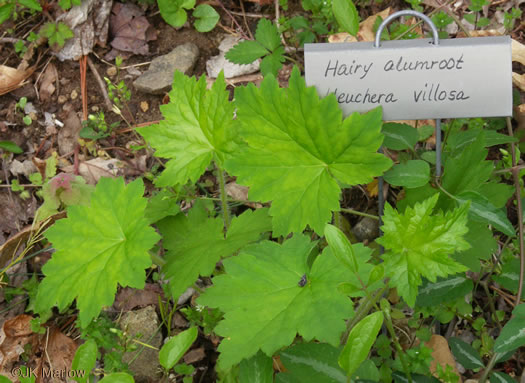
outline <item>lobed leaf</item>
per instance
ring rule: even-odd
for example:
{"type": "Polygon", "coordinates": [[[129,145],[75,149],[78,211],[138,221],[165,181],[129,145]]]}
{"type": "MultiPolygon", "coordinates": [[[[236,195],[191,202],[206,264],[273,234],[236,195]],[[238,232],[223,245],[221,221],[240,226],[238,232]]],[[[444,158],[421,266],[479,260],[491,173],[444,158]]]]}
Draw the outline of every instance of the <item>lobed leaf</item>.
{"type": "Polygon", "coordinates": [[[229,61],[234,63],[241,64],[250,64],[254,61],[264,56],[269,53],[267,49],[262,46],[261,44],[256,41],[241,41],[228,51],[225,56],[229,61]]]}
{"type": "Polygon", "coordinates": [[[226,235],[224,235],[224,225],[221,217],[209,218],[202,204],[196,204],[186,216],[182,214],[162,220],[157,224],[164,238],[163,245],[168,250],[165,256],[166,264],[162,269],[170,280],[170,290],[175,300],[190,286],[196,281],[199,275],[208,276],[213,272],[218,261],[237,252],[246,245],[261,239],[261,234],[271,229],[271,224],[267,209],[261,209],[254,211],[248,210],[239,216],[234,218],[226,235]]]}
{"type": "Polygon", "coordinates": [[[233,151],[236,146],[234,142],[235,136],[233,121],[233,104],[228,101],[229,94],[225,89],[224,75],[221,73],[210,90],[206,90],[206,83],[204,75],[197,81],[194,77],[190,78],[178,71],[174,74],[174,86],[170,93],[170,103],[160,107],[165,119],[158,124],[136,129],[156,151],[155,156],[169,158],[165,169],[156,181],[157,186],[164,186],[183,185],[189,181],[196,182],[214,158],[220,165],[227,155],[233,151]]]}
{"type": "Polygon", "coordinates": [[[281,44],[280,36],[277,28],[270,20],[263,18],[258,23],[256,31],[255,36],[256,41],[260,43],[263,47],[272,52],[278,48],[281,44]]]}
{"type": "Polygon", "coordinates": [[[225,370],[244,359],[253,356],[259,349],[269,356],[279,349],[292,343],[298,333],[307,341],[315,339],[337,345],[341,334],[345,328],[345,320],[352,315],[352,301],[337,291],[337,285],[352,276],[330,252],[324,252],[316,258],[311,268],[307,267],[308,256],[316,244],[303,235],[295,235],[281,245],[275,242],[265,241],[245,248],[238,256],[225,259],[223,263],[226,273],[213,278],[213,286],[205,291],[197,300],[198,304],[219,308],[225,313],[224,318],[215,329],[216,333],[224,337],[218,349],[221,353],[218,362],[221,369],[225,370]]]}
{"type": "Polygon", "coordinates": [[[45,236],[53,245],[56,251],[42,269],[45,276],[39,287],[36,302],[36,310],[40,313],[46,312],[55,304],[62,311],[76,298],[82,327],[86,327],[92,319],[96,317],[104,306],[109,306],[113,303],[117,285],[143,288],[146,276],[144,270],[152,265],[148,252],[160,238],[149,225],[144,216],[147,200],[143,198],[144,188],[142,180],[138,179],[125,186],[123,178],[101,178],[95,190],[92,194],[90,204],[69,206],[67,210],[68,218],[57,221],[52,227],[45,232],[45,236]]]}
{"type": "Polygon", "coordinates": [[[298,70],[294,67],[288,89],[280,89],[276,79],[267,77],[257,89],[252,83],[246,87],[236,89],[236,102],[241,134],[247,143],[225,165],[230,174],[237,176],[237,182],[250,187],[249,197],[253,200],[272,201],[270,214],[273,218],[274,235],[285,235],[291,232],[300,232],[308,225],[319,234],[323,232],[325,224],[331,219],[332,211],[339,211],[340,183],[351,185],[369,182],[390,167],[391,161],[377,152],[382,142],[381,127],[381,109],[375,109],[363,115],[355,113],[344,120],[334,95],[320,100],[315,87],[307,87],[298,70]]]}
{"type": "Polygon", "coordinates": [[[467,218],[468,204],[454,210],[444,213],[440,211],[432,216],[432,212],[438,201],[438,194],[421,203],[417,203],[413,207],[407,207],[404,214],[397,213],[390,205],[386,203],[382,229],[385,235],[376,241],[381,244],[388,250],[383,256],[386,275],[391,278],[390,283],[406,301],[409,306],[413,307],[416,299],[418,286],[421,285],[421,275],[434,283],[437,277],[444,277],[457,272],[466,271],[467,268],[450,258],[454,252],[467,249],[471,246],[464,240],[464,236],[467,232],[467,218]]]}

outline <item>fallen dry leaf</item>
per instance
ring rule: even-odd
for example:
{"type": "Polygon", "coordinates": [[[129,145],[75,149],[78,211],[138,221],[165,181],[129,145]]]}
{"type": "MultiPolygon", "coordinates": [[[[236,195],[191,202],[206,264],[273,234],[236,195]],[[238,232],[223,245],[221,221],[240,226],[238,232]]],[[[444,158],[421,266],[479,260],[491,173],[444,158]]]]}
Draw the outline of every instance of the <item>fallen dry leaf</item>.
{"type": "Polygon", "coordinates": [[[512,81],[514,85],[523,91],[525,91],[525,74],[520,74],[522,75],[513,72],[512,75],[512,81]]]}
{"type": "Polygon", "coordinates": [[[248,202],[248,196],[249,188],[245,186],[239,185],[234,182],[229,182],[225,187],[227,195],[233,199],[245,202],[246,205],[253,208],[262,208],[263,205],[259,203],[254,203],[248,202]]]}
{"type": "Polygon", "coordinates": [[[356,37],[349,34],[350,33],[344,32],[340,32],[342,33],[337,33],[329,36],[328,38],[328,42],[331,43],[341,43],[356,42],[358,41],[356,37]]]}
{"type": "Polygon", "coordinates": [[[80,6],[73,7],[66,12],[57,17],[56,21],[64,23],[70,28],[75,37],[68,39],[63,47],[56,54],[60,61],[71,60],[78,60],[82,55],[87,55],[92,51],[95,44],[105,47],[107,39],[109,23],[109,16],[113,2],[112,0],[84,0],[80,6]]]}
{"type": "Polygon", "coordinates": [[[379,180],[375,179],[373,181],[366,185],[366,189],[370,197],[374,197],[378,196],[378,181],[379,180]]]}
{"type": "Polygon", "coordinates": [[[6,189],[0,189],[0,244],[4,244],[4,239],[17,232],[33,217],[36,210],[36,200],[34,197],[24,200],[20,198],[18,194],[12,193],[10,195],[6,189]]]}
{"type": "MultiPolygon", "coordinates": [[[[97,158],[84,162],[80,162],[78,170],[80,175],[85,179],[87,183],[92,185],[96,184],[101,177],[116,177],[119,173],[119,169],[121,165],[121,162],[115,159],[110,159],[97,158]]],[[[72,165],[62,169],[64,172],[71,173],[74,171],[74,166],[72,165]]]]}
{"type": "Polygon", "coordinates": [[[22,314],[14,318],[5,321],[0,331],[0,370],[6,370],[9,366],[18,361],[21,354],[24,353],[24,347],[32,341],[33,335],[31,328],[30,322],[33,318],[31,315],[22,314]]]}
{"type": "Polygon", "coordinates": [[[23,85],[24,81],[33,73],[36,67],[22,68],[19,65],[19,68],[14,68],[4,65],[0,65],[0,95],[6,94],[18,88],[23,85]]]}
{"type": "MultiPolygon", "coordinates": [[[[74,356],[78,346],[74,340],[65,335],[57,328],[49,329],[50,333],[47,343],[46,349],[48,360],[46,360],[50,365],[50,369],[64,371],[70,370],[74,356]]],[[[66,381],[65,377],[60,377],[63,379],[58,381],[66,381]]]]}
{"type": "MultiPolygon", "coordinates": [[[[501,36],[502,34],[498,30],[492,29],[488,29],[490,30],[473,30],[469,31],[469,37],[482,37],[497,36],[501,36]]],[[[466,37],[466,36],[463,31],[460,31],[457,36],[458,37],[466,37]]]]}
{"type": "MultiPolygon", "coordinates": [[[[0,246],[0,268],[4,268],[11,260],[16,258],[17,254],[24,249],[26,243],[31,235],[39,228],[38,224],[32,224],[34,225],[29,225],[24,228],[15,235],[8,239],[5,243],[0,246]]],[[[52,224],[57,220],[66,217],[66,212],[64,211],[56,214],[50,217],[44,222],[45,226],[40,230],[42,231],[48,226],[52,224]]]]}
{"type": "Polygon", "coordinates": [[[40,99],[43,103],[49,101],[52,95],[56,89],[54,85],[57,79],[57,69],[51,62],[46,69],[42,76],[41,82],[39,90],[40,99]]]}
{"type": "Polygon", "coordinates": [[[82,124],[80,119],[76,111],[72,107],[68,107],[64,106],[63,110],[66,111],[67,109],[67,115],[64,121],[64,126],[60,127],[58,135],[58,145],[60,155],[65,155],[71,153],[74,149],[79,137],[79,134],[82,128],[82,124]]]}
{"type": "Polygon", "coordinates": [[[525,45],[513,39],[512,40],[512,61],[515,61],[520,63],[525,66],[525,45]]]}
{"type": "Polygon", "coordinates": [[[433,375],[437,376],[436,373],[436,367],[438,362],[445,371],[446,365],[450,365],[453,369],[454,373],[459,377],[459,382],[461,383],[461,377],[456,367],[456,363],[454,358],[450,350],[447,340],[443,336],[437,335],[432,335],[431,339],[424,344],[432,350],[432,355],[433,359],[430,366],[430,369],[433,375]]]}
{"type": "Polygon", "coordinates": [[[517,130],[521,130],[520,129],[525,131],[525,104],[522,104],[514,108],[514,117],[518,124],[517,130]]]}
{"type": "Polygon", "coordinates": [[[374,25],[376,21],[377,17],[381,17],[382,20],[386,19],[390,14],[391,10],[390,6],[384,10],[376,14],[369,17],[360,23],[358,34],[358,41],[366,41],[370,42],[375,40],[375,33],[373,30],[374,25]]]}
{"type": "Polygon", "coordinates": [[[119,311],[130,311],[136,308],[143,308],[147,306],[158,306],[158,297],[163,294],[162,289],[156,284],[146,284],[144,289],[141,290],[127,287],[120,289],[115,298],[114,307],[119,311]]]}
{"type": "Polygon", "coordinates": [[[149,49],[148,42],[158,38],[154,29],[150,24],[139,7],[133,4],[129,3],[124,4],[115,2],[112,9],[110,17],[110,33],[113,38],[110,44],[114,49],[106,57],[111,59],[115,57],[121,52],[130,52],[135,54],[146,55],[149,53],[149,49]]]}
{"type": "Polygon", "coordinates": [[[328,43],[354,42],[361,41],[367,42],[371,42],[375,40],[375,33],[373,30],[374,25],[378,16],[382,18],[383,20],[390,15],[391,11],[390,6],[384,10],[380,12],[369,17],[359,24],[359,29],[357,34],[357,38],[347,33],[338,33],[334,35],[329,36],[328,43]]]}

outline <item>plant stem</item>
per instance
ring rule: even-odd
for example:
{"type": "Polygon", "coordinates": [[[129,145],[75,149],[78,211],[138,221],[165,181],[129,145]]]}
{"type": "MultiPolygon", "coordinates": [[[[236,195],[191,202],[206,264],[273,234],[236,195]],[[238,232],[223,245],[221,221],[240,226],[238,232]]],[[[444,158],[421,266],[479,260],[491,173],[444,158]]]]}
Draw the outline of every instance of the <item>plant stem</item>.
{"type": "Polygon", "coordinates": [[[482,376],[479,381],[479,383],[485,383],[487,379],[489,374],[493,368],[496,363],[497,358],[499,355],[498,353],[494,353],[488,363],[484,371],[482,376]]]}
{"type": "Polygon", "coordinates": [[[227,201],[227,196],[225,186],[225,175],[223,169],[219,165],[217,160],[215,161],[217,172],[217,177],[219,182],[220,192],[220,198],[223,216],[225,230],[227,231],[230,225],[230,216],[227,201]]]}
{"type": "Polygon", "coordinates": [[[412,383],[412,380],[409,367],[405,358],[405,354],[400,344],[397,336],[395,332],[389,310],[382,309],[386,322],[387,329],[391,337],[395,347],[399,354],[400,360],[404,371],[408,379],[409,383],[412,383]]]}
{"type": "Polygon", "coordinates": [[[379,220],[379,217],[375,215],[370,214],[357,211],[357,210],[346,208],[341,208],[340,211],[343,212],[355,215],[371,218],[372,219],[379,220]]]}
{"type": "MultiPolygon", "coordinates": [[[[497,316],[493,298],[490,292],[486,281],[482,281],[480,284],[484,289],[488,299],[490,309],[495,319],[496,323],[500,330],[502,329],[502,326],[497,316]]],[[[490,319],[493,319],[491,315],[490,319]]]]}
{"type": "Polygon", "coordinates": [[[376,294],[372,295],[370,298],[366,297],[362,299],[357,311],[351,321],[348,322],[346,330],[341,339],[341,345],[345,344],[345,343],[352,328],[362,319],[363,319],[370,310],[379,300],[387,289],[389,285],[385,284],[385,286],[379,290],[378,290],[376,294]]]}
{"type": "MultiPolygon", "coordinates": [[[[515,302],[515,306],[519,305],[523,290],[525,267],[525,256],[524,233],[523,214],[521,200],[521,190],[519,172],[516,168],[517,162],[515,146],[514,142],[511,142],[511,146],[512,164],[513,168],[512,172],[516,195],[519,232],[520,260],[520,268],[518,289],[515,302]]],[[[506,120],[509,137],[513,137],[512,121],[510,117],[507,117],[506,120]]]]}
{"type": "Polygon", "coordinates": [[[343,232],[342,221],[341,213],[337,211],[334,211],[333,216],[334,214],[334,225],[339,229],[343,232]]]}
{"type": "Polygon", "coordinates": [[[150,258],[151,258],[153,263],[158,266],[163,267],[166,263],[166,262],[163,258],[156,254],[152,253],[150,253],[150,258]]]}

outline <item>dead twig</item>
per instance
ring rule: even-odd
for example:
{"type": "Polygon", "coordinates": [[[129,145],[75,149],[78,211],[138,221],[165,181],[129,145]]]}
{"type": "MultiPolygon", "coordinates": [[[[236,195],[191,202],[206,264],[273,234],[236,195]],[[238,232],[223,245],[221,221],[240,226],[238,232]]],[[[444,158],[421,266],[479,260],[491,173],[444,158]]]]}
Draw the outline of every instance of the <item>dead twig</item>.
{"type": "Polygon", "coordinates": [[[249,35],[252,40],[255,38],[251,32],[251,31],[247,22],[246,15],[245,11],[244,6],[243,0],[240,0],[240,4],[242,12],[242,16],[243,18],[244,24],[249,35]]]}
{"type": "Polygon", "coordinates": [[[242,27],[241,26],[230,12],[223,4],[221,0],[217,0],[217,2],[219,5],[227,15],[231,18],[233,22],[237,27],[240,34],[242,38],[248,40],[249,38],[244,32],[242,27]]]}
{"type": "Polygon", "coordinates": [[[8,43],[15,44],[19,42],[20,41],[24,41],[23,39],[8,37],[4,37],[0,38],[0,43],[8,43]]]}
{"type": "Polygon", "coordinates": [[[106,107],[108,110],[112,110],[113,105],[110,100],[107,91],[105,82],[103,81],[96,68],[94,64],[90,58],[86,56],[87,58],[87,62],[95,78],[96,79],[104,99],[106,107]]]}

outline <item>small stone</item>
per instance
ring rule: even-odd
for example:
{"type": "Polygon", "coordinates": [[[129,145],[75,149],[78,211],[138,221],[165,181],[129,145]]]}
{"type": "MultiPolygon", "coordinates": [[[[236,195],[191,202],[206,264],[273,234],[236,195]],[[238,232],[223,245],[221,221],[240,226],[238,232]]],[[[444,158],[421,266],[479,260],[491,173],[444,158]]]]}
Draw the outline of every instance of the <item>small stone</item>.
{"type": "Polygon", "coordinates": [[[63,95],[59,95],[58,98],[58,102],[59,104],[63,104],[67,101],[67,97],[63,95]]]}
{"type": "Polygon", "coordinates": [[[30,112],[29,114],[29,118],[30,117],[32,121],[36,121],[38,118],[37,114],[34,112],[30,112]]]}
{"type": "Polygon", "coordinates": [[[195,349],[194,349],[190,351],[185,355],[183,359],[186,364],[191,364],[199,361],[205,358],[206,355],[203,347],[195,349]]]}
{"type": "Polygon", "coordinates": [[[240,38],[233,36],[228,36],[223,39],[219,46],[219,55],[211,57],[206,64],[206,68],[208,77],[216,78],[222,69],[223,69],[225,78],[231,78],[243,75],[254,73],[258,71],[260,66],[259,60],[256,60],[252,63],[244,65],[235,64],[225,58],[225,54],[234,46],[242,40],[240,38]]]}
{"type": "Polygon", "coordinates": [[[368,217],[365,217],[359,222],[355,225],[352,231],[359,241],[363,241],[366,240],[371,241],[379,236],[379,221],[368,217]]]}
{"type": "Polygon", "coordinates": [[[147,101],[141,101],[140,103],[140,107],[141,109],[144,113],[148,111],[149,109],[149,105],[147,101]]]}
{"type": "MultiPolygon", "coordinates": [[[[140,333],[142,335],[140,341],[147,343],[152,346],[158,348],[162,345],[162,335],[158,330],[159,324],[158,317],[153,306],[148,306],[143,309],[125,313],[122,317],[120,324],[122,330],[127,332],[130,338],[140,333]]],[[[160,369],[158,357],[158,351],[145,347],[139,347],[135,352],[126,352],[123,356],[123,362],[129,363],[129,369],[133,372],[136,382],[140,382],[159,381],[158,373],[160,369]]]]}
{"type": "Polygon", "coordinates": [[[178,305],[182,305],[186,303],[193,295],[195,292],[195,290],[191,287],[189,287],[178,299],[177,303],[178,305]]]}
{"type": "Polygon", "coordinates": [[[106,74],[110,77],[114,77],[117,73],[117,68],[113,66],[109,67],[106,71],[106,74]]]}
{"type": "Polygon", "coordinates": [[[160,95],[166,92],[171,88],[175,71],[178,70],[186,74],[191,72],[199,56],[199,48],[193,43],[189,42],[178,46],[168,54],[155,58],[151,63],[148,70],[135,80],[133,84],[136,89],[145,93],[160,95]]]}
{"type": "Polygon", "coordinates": [[[188,326],[188,322],[177,310],[174,315],[172,321],[172,326],[178,328],[185,328],[188,326]]]}
{"type": "Polygon", "coordinates": [[[28,178],[30,174],[35,173],[37,170],[35,166],[31,160],[25,160],[21,162],[15,159],[16,160],[13,160],[9,166],[9,170],[13,176],[17,176],[22,175],[28,178]]]}
{"type": "Polygon", "coordinates": [[[96,106],[92,106],[91,110],[93,111],[91,112],[97,112],[99,111],[99,107],[95,105],[96,106]]]}
{"type": "Polygon", "coordinates": [[[76,100],[74,99],[78,98],[78,93],[76,89],[75,89],[71,92],[70,96],[71,100],[76,100]]]}
{"type": "Polygon", "coordinates": [[[133,77],[137,77],[141,75],[143,73],[140,70],[135,67],[129,67],[131,68],[127,68],[127,72],[129,76],[133,77]]]}

